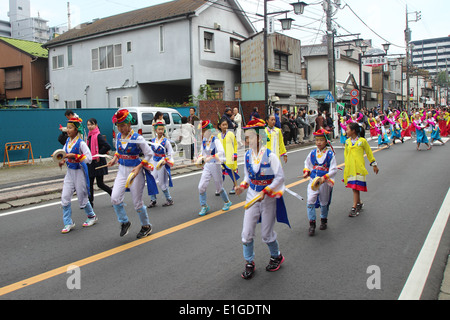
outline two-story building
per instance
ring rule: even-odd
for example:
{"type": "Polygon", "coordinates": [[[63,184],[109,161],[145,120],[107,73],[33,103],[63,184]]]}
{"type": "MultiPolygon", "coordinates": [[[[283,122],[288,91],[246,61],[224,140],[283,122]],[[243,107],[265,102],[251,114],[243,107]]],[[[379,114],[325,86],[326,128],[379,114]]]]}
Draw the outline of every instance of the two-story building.
{"type": "Polygon", "coordinates": [[[1,54],[0,65],[0,104],[6,106],[23,106],[48,107],[48,93],[45,86],[48,82],[48,51],[42,47],[40,43],[29,41],[4,37],[0,37],[0,50],[1,54]]]}
{"type": "Polygon", "coordinates": [[[188,101],[190,96],[198,96],[201,85],[208,84],[226,100],[234,100],[236,84],[240,83],[240,57],[239,42],[255,33],[255,29],[236,0],[207,1],[203,0],[177,0],[101,19],[81,25],[46,43],[45,47],[49,49],[50,77],[49,95],[51,108],[111,108],[134,105],[142,106],[155,104],[163,101],[181,103],[188,101]]]}
{"type": "MultiPolygon", "coordinates": [[[[272,107],[284,107],[289,110],[293,111],[296,106],[308,106],[308,95],[307,82],[302,75],[301,52],[301,44],[300,40],[278,33],[268,34],[268,39],[267,43],[268,47],[267,65],[268,71],[268,85],[269,101],[272,107]]],[[[242,81],[241,85],[242,95],[242,101],[265,101],[264,49],[264,33],[261,32],[241,43],[241,67],[242,81]]]]}

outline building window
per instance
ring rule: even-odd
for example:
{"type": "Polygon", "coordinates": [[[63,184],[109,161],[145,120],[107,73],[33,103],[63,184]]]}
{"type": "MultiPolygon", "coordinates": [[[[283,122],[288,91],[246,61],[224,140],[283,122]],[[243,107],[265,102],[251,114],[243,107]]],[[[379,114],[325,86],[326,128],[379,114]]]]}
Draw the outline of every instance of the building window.
{"type": "Polygon", "coordinates": [[[92,49],[91,53],[92,69],[93,71],[98,70],[102,70],[122,67],[122,57],[121,44],[116,44],[118,45],[113,45],[105,46],[93,49],[92,49]]]}
{"type": "Polygon", "coordinates": [[[64,55],[57,55],[52,57],[52,68],[53,70],[60,69],[64,68],[64,55]]]}
{"type": "Polygon", "coordinates": [[[164,52],[164,43],[165,45],[164,36],[164,27],[162,24],[159,28],[159,52],[162,53],[164,52]]]}
{"type": "Polygon", "coordinates": [[[277,51],[274,55],[275,63],[275,69],[280,70],[288,70],[288,55],[281,53],[277,53],[277,51]]]}
{"type": "Polygon", "coordinates": [[[77,100],[75,101],[65,101],[65,108],[68,109],[81,109],[82,107],[81,100],[77,100]]]}
{"type": "Polygon", "coordinates": [[[15,68],[9,68],[5,69],[5,85],[4,89],[6,90],[21,89],[22,87],[22,67],[17,67],[15,68]]]}
{"type": "Polygon", "coordinates": [[[363,85],[366,87],[370,87],[370,73],[368,72],[363,72],[364,82],[363,80],[363,85]]]}
{"type": "Polygon", "coordinates": [[[127,52],[131,52],[132,50],[132,45],[130,40],[128,43],[127,41],[127,52]]]}
{"type": "Polygon", "coordinates": [[[68,66],[72,66],[73,65],[72,52],[72,45],[68,45],[67,49],[68,61],[68,66]]]}
{"type": "Polygon", "coordinates": [[[230,57],[234,59],[240,59],[240,50],[239,41],[235,39],[230,39],[230,57]]]}
{"type": "Polygon", "coordinates": [[[204,51],[214,51],[214,34],[209,32],[204,32],[204,51]]]}

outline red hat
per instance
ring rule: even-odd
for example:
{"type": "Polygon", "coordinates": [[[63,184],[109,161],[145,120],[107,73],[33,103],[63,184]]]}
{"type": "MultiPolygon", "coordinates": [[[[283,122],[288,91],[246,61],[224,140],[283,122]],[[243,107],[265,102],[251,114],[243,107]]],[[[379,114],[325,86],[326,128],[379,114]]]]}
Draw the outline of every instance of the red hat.
{"type": "Polygon", "coordinates": [[[129,115],[129,111],[126,109],[122,109],[118,111],[114,114],[114,115],[112,119],[113,124],[116,124],[121,123],[125,121],[129,115]]]}
{"type": "Polygon", "coordinates": [[[288,112],[285,108],[282,112],[283,114],[287,114],[288,112]]]}
{"type": "Polygon", "coordinates": [[[313,133],[314,136],[324,136],[330,133],[331,132],[326,131],[328,130],[322,129],[320,129],[313,133]]]}
{"type": "Polygon", "coordinates": [[[152,125],[156,128],[158,126],[165,126],[165,122],[164,122],[160,120],[159,120],[152,125]]]}
{"type": "Polygon", "coordinates": [[[198,129],[212,129],[213,127],[210,122],[210,120],[205,120],[200,123],[202,124],[199,124],[198,129]]]}
{"type": "Polygon", "coordinates": [[[264,128],[265,126],[265,121],[261,119],[255,118],[247,123],[247,126],[242,128],[244,130],[249,129],[253,129],[264,128]]]}

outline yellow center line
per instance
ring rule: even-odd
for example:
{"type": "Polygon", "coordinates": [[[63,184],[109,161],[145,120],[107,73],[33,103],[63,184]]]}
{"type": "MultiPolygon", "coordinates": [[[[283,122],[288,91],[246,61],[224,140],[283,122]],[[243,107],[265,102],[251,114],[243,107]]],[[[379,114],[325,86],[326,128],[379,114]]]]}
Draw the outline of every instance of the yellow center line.
{"type": "MultiPolygon", "coordinates": [[[[20,281],[0,288],[0,296],[13,292],[26,287],[43,281],[62,274],[67,273],[70,267],[74,266],[81,267],[92,263],[112,256],[149,242],[187,228],[203,222],[244,206],[246,202],[243,201],[230,207],[229,211],[225,211],[219,210],[201,217],[194,219],[151,235],[145,238],[137,240],[131,242],[111,249],[71,263],[20,281]]],[[[306,178],[285,186],[287,188],[291,188],[310,180],[306,178]]],[[[373,153],[378,152],[386,147],[372,151],[373,153]]],[[[338,168],[344,166],[344,163],[337,166],[338,168]]]]}

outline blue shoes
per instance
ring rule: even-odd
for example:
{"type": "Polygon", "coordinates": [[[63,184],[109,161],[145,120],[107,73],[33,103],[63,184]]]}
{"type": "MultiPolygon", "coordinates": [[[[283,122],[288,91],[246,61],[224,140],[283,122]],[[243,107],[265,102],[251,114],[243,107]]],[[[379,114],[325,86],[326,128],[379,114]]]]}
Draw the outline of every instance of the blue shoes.
{"type": "Polygon", "coordinates": [[[233,202],[229,201],[225,203],[222,209],[224,211],[228,211],[232,204],[232,203],[233,202]]]}
{"type": "Polygon", "coordinates": [[[204,206],[202,206],[201,209],[200,213],[199,211],[199,216],[205,216],[209,211],[210,210],[210,206],[208,205],[204,206]]]}

